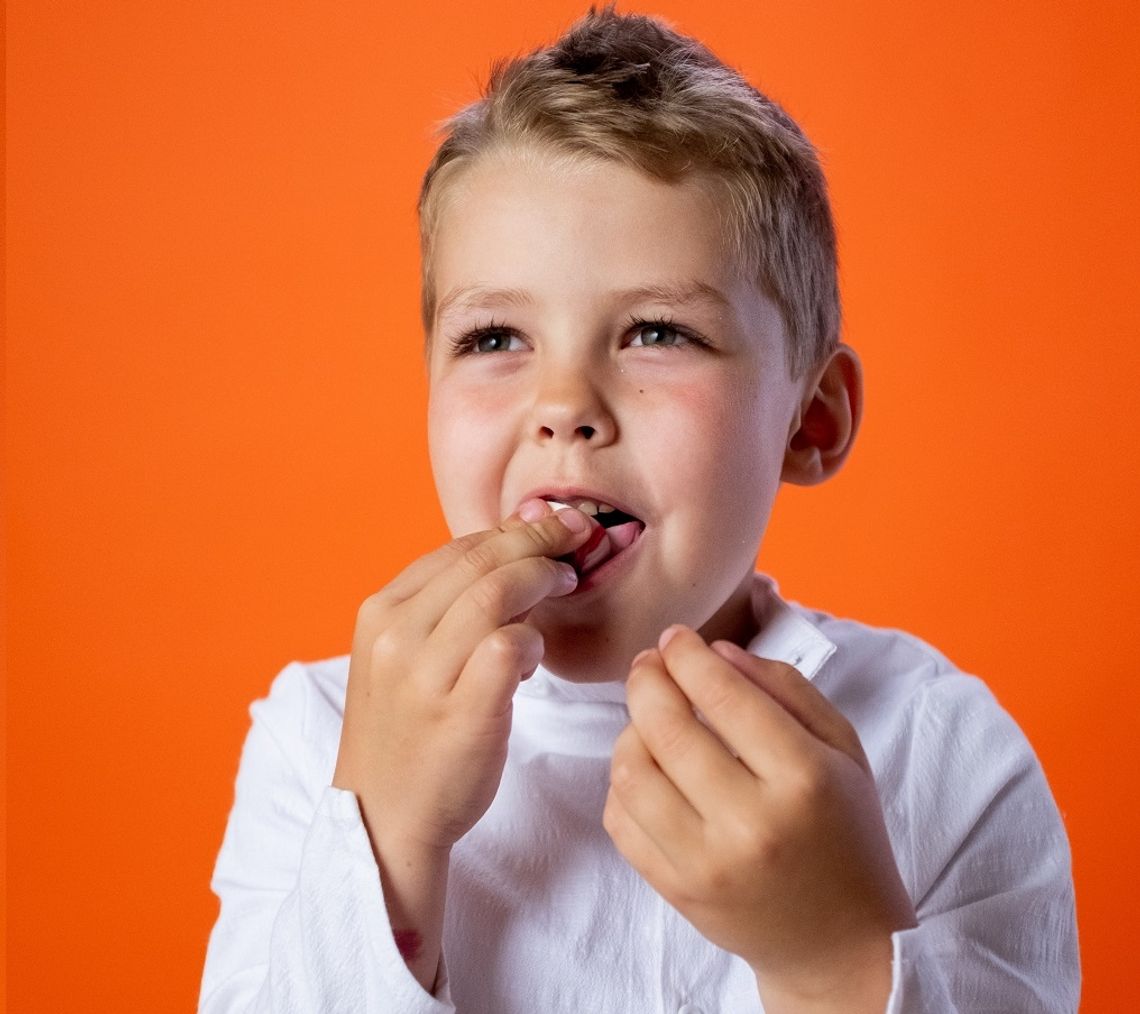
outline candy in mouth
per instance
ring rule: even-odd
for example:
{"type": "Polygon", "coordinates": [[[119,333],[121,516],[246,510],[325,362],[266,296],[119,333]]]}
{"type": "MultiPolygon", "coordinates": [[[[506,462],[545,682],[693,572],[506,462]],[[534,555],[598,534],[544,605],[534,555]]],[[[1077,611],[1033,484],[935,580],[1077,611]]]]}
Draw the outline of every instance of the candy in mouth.
{"type": "Polygon", "coordinates": [[[609,505],[586,500],[571,504],[551,499],[546,500],[555,511],[575,507],[592,518],[593,523],[590,536],[585,543],[572,553],[558,559],[572,564],[581,578],[630,545],[644,527],[638,519],[609,505]]]}

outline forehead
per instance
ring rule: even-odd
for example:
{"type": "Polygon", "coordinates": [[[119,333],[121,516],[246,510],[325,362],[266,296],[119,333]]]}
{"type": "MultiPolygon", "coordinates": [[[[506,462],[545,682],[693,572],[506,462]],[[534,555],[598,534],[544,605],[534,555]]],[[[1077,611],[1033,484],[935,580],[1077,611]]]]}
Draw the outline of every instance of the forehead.
{"type": "Polygon", "coordinates": [[[610,162],[582,161],[532,154],[526,156],[500,154],[483,157],[450,182],[438,214],[431,250],[437,323],[448,313],[477,304],[493,291],[508,302],[520,303],[554,284],[564,297],[595,295],[602,290],[647,297],[669,293],[712,306],[720,295],[730,298],[740,282],[727,249],[720,215],[708,189],[693,179],[677,185],[652,179],[639,171],[610,162]]]}

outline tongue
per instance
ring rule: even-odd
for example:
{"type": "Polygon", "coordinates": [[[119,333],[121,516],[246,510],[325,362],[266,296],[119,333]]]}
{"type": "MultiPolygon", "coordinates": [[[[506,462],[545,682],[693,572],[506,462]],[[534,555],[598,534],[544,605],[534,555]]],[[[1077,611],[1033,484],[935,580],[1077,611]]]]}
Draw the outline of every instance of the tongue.
{"type": "Polygon", "coordinates": [[[613,546],[613,553],[619,552],[627,547],[634,541],[641,527],[638,521],[630,521],[607,529],[610,541],[613,546]]]}

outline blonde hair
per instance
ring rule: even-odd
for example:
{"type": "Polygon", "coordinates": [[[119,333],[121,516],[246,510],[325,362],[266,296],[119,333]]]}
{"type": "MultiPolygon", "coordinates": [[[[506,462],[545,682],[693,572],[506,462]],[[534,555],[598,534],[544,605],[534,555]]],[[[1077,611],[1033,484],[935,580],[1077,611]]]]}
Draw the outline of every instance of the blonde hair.
{"type": "Polygon", "coordinates": [[[443,192],[454,176],[481,156],[505,149],[537,148],[578,159],[602,159],[629,166],[661,180],[675,183],[690,177],[710,187],[725,224],[730,254],[780,307],[788,336],[788,365],[796,377],[828,357],[838,341],[840,320],[835,233],[823,174],[816,151],[790,116],[698,41],[680,34],[655,17],[618,14],[610,3],[599,11],[594,7],[553,44],[523,57],[495,62],[482,98],[442,123],[444,137],[425,174],[418,203],[422,262],[422,310],[425,332],[430,337],[437,299],[431,271],[432,242],[443,192]]]}

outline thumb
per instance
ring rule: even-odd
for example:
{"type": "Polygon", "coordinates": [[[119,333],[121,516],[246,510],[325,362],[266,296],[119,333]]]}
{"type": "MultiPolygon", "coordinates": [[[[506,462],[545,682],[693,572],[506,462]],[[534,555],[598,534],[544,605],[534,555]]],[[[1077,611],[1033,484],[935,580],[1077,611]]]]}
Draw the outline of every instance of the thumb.
{"type": "Polygon", "coordinates": [[[848,755],[865,770],[870,772],[870,766],[855,729],[836,707],[808,680],[795,667],[780,661],[760,658],[727,641],[716,641],[710,647],[782,707],[818,739],[848,755]]]}

